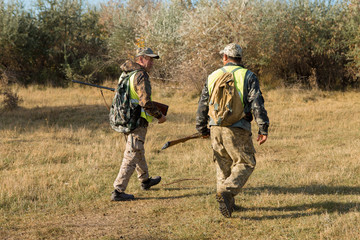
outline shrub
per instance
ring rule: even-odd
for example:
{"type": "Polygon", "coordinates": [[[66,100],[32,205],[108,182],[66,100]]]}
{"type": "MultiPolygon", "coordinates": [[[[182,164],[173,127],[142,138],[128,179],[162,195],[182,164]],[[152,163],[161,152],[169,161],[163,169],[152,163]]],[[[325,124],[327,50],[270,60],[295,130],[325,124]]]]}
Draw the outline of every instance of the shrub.
{"type": "Polygon", "coordinates": [[[0,76],[0,95],[3,95],[1,105],[4,110],[10,110],[10,111],[15,109],[19,106],[18,105],[22,100],[18,95],[18,94],[13,92],[10,88],[8,84],[9,80],[9,77],[7,73],[3,71],[0,76]]]}

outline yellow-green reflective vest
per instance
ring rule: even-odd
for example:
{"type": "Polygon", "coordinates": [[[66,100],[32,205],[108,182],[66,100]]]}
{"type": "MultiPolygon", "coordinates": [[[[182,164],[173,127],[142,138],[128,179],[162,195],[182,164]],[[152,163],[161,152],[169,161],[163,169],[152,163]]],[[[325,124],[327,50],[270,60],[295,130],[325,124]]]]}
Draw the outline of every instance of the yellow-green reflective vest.
{"type": "MultiPolygon", "coordinates": [[[[130,101],[135,104],[139,104],[139,97],[135,90],[134,85],[134,80],[136,73],[131,75],[129,82],[130,80],[130,101]]],[[[154,118],[150,115],[141,107],[141,113],[140,117],[141,117],[147,120],[147,122],[151,123],[153,119],[154,118]]]]}
{"type": "Polygon", "coordinates": [[[208,81],[208,86],[209,96],[211,96],[211,93],[213,88],[216,81],[224,72],[223,69],[227,72],[231,72],[236,69],[240,68],[234,72],[235,84],[235,85],[240,96],[241,101],[243,106],[244,106],[243,98],[244,82],[247,69],[237,66],[224,66],[224,67],[217,70],[210,75],[209,74],[208,81]]]}

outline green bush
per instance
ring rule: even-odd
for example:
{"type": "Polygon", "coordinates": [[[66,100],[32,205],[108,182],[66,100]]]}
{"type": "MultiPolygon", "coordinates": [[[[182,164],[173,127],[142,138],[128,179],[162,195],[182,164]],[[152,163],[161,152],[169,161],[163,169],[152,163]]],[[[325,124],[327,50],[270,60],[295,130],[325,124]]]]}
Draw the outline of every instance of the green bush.
{"type": "Polygon", "coordinates": [[[221,57],[218,53],[229,42],[238,42],[244,49],[243,61],[246,67],[253,71],[260,77],[262,84],[271,87],[299,84],[310,88],[331,89],[342,89],[359,86],[360,73],[360,4],[358,0],[341,1],[315,0],[230,0],[220,1],[214,0],[184,1],[155,1],[147,0],[111,1],[104,5],[100,9],[85,7],[82,0],[38,0],[33,9],[26,9],[18,2],[0,3],[0,67],[13,74],[15,81],[25,85],[33,83],[66,86],[70,79],[79,79],[99,83],[108,78],[117,78],[120,73],[119,65],[134,55],[136,47],[149,46],[162,56],[151,75],[152,78],[171,79],[179,81],[171,84],[185,84],[194,89],[201,89],[207,75],[222,65],[221,57]]]}

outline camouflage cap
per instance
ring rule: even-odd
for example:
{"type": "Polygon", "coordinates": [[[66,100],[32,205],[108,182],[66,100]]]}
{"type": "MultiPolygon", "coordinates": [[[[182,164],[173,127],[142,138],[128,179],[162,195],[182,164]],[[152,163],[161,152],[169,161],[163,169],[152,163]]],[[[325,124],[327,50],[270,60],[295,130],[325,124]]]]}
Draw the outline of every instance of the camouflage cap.
{"type": "Polygon", "coordinates": [[[242,49],[238,44],[234,43],[229,43],[224,49],[220,51],[220,54],[224,54],[230,57],[238,58],[242,57],[242,49]]]}
{"type": "Polygon", "coordinates": [[[136,52],[136,57],[141,56],[147,56],[157,59],[159,59],[159,56],[153,52],[153,50],[149,48],[145,47],[141,48],[138,48],[136,52]]]}

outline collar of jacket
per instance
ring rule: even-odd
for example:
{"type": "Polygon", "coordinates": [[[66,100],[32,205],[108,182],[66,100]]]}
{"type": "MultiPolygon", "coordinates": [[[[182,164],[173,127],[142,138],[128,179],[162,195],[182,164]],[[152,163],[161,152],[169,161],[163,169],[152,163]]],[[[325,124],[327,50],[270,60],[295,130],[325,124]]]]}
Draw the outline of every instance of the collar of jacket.
{"type": "Polygon", "coordinates": [[[142,66],[135,62],[130,60],[128,60],[120,66],[121,70],[124,72],[131,72],[137,70],[141,70],[145,71],[145,70],[142,66]]]}
{"type": "Polygon", "coordinates": [[[232,62],[228,62],[228,63],[223,66],[240,66],[237,64],[232,62]]]}

